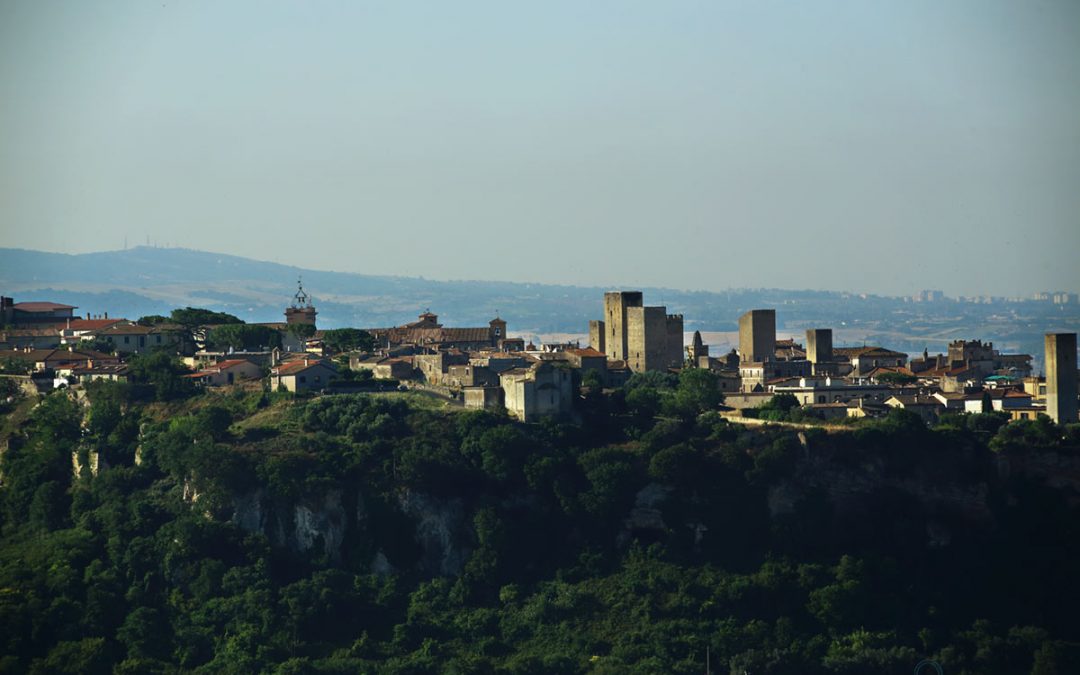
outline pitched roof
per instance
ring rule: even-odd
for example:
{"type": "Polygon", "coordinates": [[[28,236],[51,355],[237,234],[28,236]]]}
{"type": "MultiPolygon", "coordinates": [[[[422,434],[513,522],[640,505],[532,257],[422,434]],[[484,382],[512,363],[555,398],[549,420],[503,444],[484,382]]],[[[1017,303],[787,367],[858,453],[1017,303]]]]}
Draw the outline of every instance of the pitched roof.
{"type": "Polygon", "coordinates": [[[568,352],[581,357],[591,358],[596,357],[605,357],[606,355],[591,347],[585,348],[572,348],[567,350],[568,352]]]}
{"type": "Polygon", "coordinates": [[[92,365],[77,365],[72,368],[72,373],[76,375],[93,374],[110,374],[123,375],[128,373],[130,368],[127,364],[117,363],[109,363],[103,364],[95,363],[92,365]]]}
{"type": "Polygon", "coordinates": [[[0,331],[5,340],[22,337],[55,337],[59,338],[59,331],[58,326],[62,326],[62,322],[50,324],[46,327],[7,329],[0,331]]]}
{"type": "Polygon", "coordinates": [[[215,365],[206,370],[224,370],[242,365],[254,365],[252,362],[245,359],[228,359],[216,363],[215,365]]]}
{"type": "Polygon", "coordinates": [[[279,365],[272,369],[272,374],[282,376],[295,375],[315,367],[322,367],[331,370],[335,370],[332,365],[324,361],[318,360],[294,360],[279,365]]]}
{"type": "Polygon", "coordinates": [[[64,309],[74,309],[78,307],[58,303],[48,302],[25,302],[15,303],[11,306],[16,310],[27,312],[47,312],[64,309]]]}
{"type": "Polygon", "coordinates": [[[386,329],[375,329],[369,332],[380,338],[385,338],[394,344],[406,343],[421,344],[462,343],[489,343],[491,339],[489,328],[485,327],[479,328],[403,327],[386,329]]]}
{"type": "Polygon", "coordinates": [[[116,356],[91,350],[81,350],[75,351],[64,349],[37,349],[24,352],[22,351],[11,350],[0,352],[0,358],[12,358],[37,363],[41,363],[50,361],[57,362],[95,361],[114,362],[120,361],[116,356]]]}
{"type": "Polygon", "coordinates": [[[75,331],[100,330],[116,324],[127,323],[127,319],[71,319],[65,328],[75,331]]]}

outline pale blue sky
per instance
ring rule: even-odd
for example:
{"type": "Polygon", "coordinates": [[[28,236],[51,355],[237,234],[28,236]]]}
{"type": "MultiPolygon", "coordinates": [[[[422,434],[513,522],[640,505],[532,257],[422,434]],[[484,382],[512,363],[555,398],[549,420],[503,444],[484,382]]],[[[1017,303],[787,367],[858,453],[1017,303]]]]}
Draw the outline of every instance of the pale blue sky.
{"type": "Polygon", "coordinates": [[[629,2],[61,2],[0,0],[0,245],[68,252],[103,250],[152,241],[338,271],[619,286],[819,288],[892,293],[940,287],[950,294],[1025,294],[1038,289],[1080,289],[1080,2],[999,1],[629,2]]]}

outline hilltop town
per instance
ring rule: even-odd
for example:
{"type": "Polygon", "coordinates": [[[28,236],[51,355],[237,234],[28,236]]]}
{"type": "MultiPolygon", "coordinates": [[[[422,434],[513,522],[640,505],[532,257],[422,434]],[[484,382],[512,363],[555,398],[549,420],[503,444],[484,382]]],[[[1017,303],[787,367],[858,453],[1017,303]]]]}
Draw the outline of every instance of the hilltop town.
{"type": "Polygon", "coordinates": [[[804,341],[777,338],[775,308],[753,309],[738,317],[738,347],[723,354],[713,353],[697,331],[687,340],[682,314],[669,314],[663,306],[646,306],[639,290],[604,293],[601,318],[588,323],[588,342],[534,344],[511,334],[509,322],[498,316],[479,327],[444,327],[436,313],[425,310],[415,322],[389,327],[318,329],[314,302],[301,284],[279,323],[247,323],[229,314],[191,308],[131,320],[105,314],[78,316],[74,306],[51,302],[18,302],[8,297],[0,298],[0,367],[9,396],[19,389],[38,394],[65,387],[77,391],[93,380],[138,381],[135,363],[150,354],[164,355],[184,365],[173,373],[185,386],[259,388],[309,395],[366,391],[420,391],[462,408],[502,410],[523,423],[547,417],[574,418],[581,395],[619,389],[638,373],[676,374],[689,370],[705,370],[724,400],[719,409],[736,421],[762,417],[811,425],[880,417],[897,408],[912,411],[930,424],[946,413],[1002,412],[1013,420],[1034,419],[1044,414],[1060,424],[1077,420],[1076,333],[1050,333],[1045,335],[1045,373],[1032,372],[1033,355],[1004,353],[978,338],[951,341],[947,353],[911,355],[882,345],[834,348],[832,327],[807,328],[804,341]]]}

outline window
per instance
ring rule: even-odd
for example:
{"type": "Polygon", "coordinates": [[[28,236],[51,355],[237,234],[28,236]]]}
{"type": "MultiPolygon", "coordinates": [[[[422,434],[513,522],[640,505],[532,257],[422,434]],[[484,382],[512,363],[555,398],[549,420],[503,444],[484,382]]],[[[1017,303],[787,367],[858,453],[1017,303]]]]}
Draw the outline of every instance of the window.
{"type": "Polygon", "coordinates": [[[306,376],[298,376],[298,379],[299,383],[306,383],[306,376]]]}

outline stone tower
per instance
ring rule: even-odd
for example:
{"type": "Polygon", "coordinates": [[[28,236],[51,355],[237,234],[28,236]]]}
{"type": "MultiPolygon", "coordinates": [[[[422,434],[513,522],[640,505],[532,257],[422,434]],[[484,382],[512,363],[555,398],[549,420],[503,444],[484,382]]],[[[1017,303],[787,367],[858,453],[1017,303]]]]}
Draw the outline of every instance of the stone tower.
{"type": "Polygon", "coordinates": [[[1055,423],[1062,424],[1076,422],[1078,415],[1077,390],[1077,333],[1045,334],[1046,388],[1046,401],[1047,413],[1055,423]]]}
{"type": "Polygon", "coordinates": [[[809,361],[815,365],[819,363],[827,362],[832,360],[832,348],[833,338],[832,329],[807,329],[806,334],[806,356],[809,361]]]}
{"type": "Polygon", "coordinates": [[[708,346],[704,344],[700,331],[696,330],[693,336],[691,345],[688,347],[689,359],[696,364],[700,357],[707,357],[709,354],[709,350],[708,346]]]}
{"type": "Polygon", "coordinates": [[[747,312],[739,318],[739,349],[740,363],[771,361],[775,359],[776,328],[776,315],[774,309],[755,309],[747,312]]]}
{"type": "Polygon", "coordinates": [[[502,340],[506,339],[506,322],[497,316],[497,317],[489,322],[489,337],[492,346],[498,346],[502,340]]]}
{"type": "Polygon", "coordinates": [[[305,293],[302,285],[302,281],[298,278],[298,291],[294,297],[293,303],[285,311],[286,323],[290,325],[297,324],[304,324],[314,326],[316,322],[316,310],[311,301],[310,297],[305,293]]]}
{"type": "Polygon", "coordinates": [[[609,359],[626,361],[629,355],[627,310],[632,307],[643,307],[643,294],[639,291],[619,291],[604,293],[604,306],[605,352],[609,359]]]}

